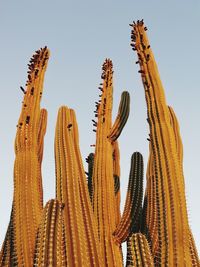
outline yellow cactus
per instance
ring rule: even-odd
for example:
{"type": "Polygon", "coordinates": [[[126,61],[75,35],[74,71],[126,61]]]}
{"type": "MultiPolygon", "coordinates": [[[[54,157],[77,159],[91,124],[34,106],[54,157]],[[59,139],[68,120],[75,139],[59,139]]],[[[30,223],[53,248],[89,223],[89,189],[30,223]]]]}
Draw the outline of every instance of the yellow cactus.
{"type": "Polygon", "coordinates": [[[43,266],[56,267],[63,266],[67,266],[66,243],[66,239],[64,226],[63,211],[64,205],[56,200],[51,200],[47,202],[47,203],[44,209],[43,214],[38,230],[36,237],[35,246],[34,259],[33,266],[38,267],[43,266]]]}
{"type": "Polygon", "coordinates": [[[198,259],[196,259],[196,265],[194,265],[190,239],[191,234],[188,220],[185,196],[185,188],[182,167],[182,146],[179,133],[177,121],[174,112],[167,106],[163,87],[160,78],[157,66],[147,37],[146,28],[142,20],[132,25],[132,44],[133,50],[137,51],[141,75],[144,86],[147,105],[148,120],[150,129],[150,146],[151,148],[148,173],[147,198],[147,210],[148,215],[147,226],[152,244],[154,261],[156,266],[198,266],[198,259]]]}
{"type": "Polygon", "coordinates": [[[30,61],[26,91],[24,89],[24,97],[21,114],[18,121],[16,138],[15,141],[15,152],[16,156],[14,168],[14,191],[12,212],[11,219],[8,230],[10,237],[10,247],[11,263],[18,266],[30,266],[33,261],[33,255],[35,244],[36,233],[40,221],[43,208],[42,191],[41,166],[43,147],[43,140],[45,132],[46,111],[40,109],[40,101],[42,93],[44,76],[49,56],[49,52],[46,47],[37,51],[30,61]]]}
{"type": "Polygon", "coordinates": [[[153,54],[148,41],[143,20],[132,24],[132,48],[138,55],[143,84],[144,84],[148,118],[150,128],[149,145],[149,157],[147,169],[147,180],[145,194],[143,202],[143,156],[138,152],[133,153],[132,157],[126,201],[122,217],[120,211],[120,152],[118,139],[129,117],[130,103],[129,92],[123,91],[116,120],[112,124],[113,84],[113,67],[111,59],[106,59],[102,67],[102,82],[99,88],[101,92],[100,99],[96,104],[95,116],[96,120],[92,120],[96,136],[95,151],[86,158],[89,172],[85,172],[80,152],[78,127],[74,110],[65,106],[60,107],[56,124],[55,141],[56,198],[51,200],[43,207],[43,192],[41,167],[43,155],[43,148],[47,122],[47,111],[40,108],[40,101],[42,93],[44,76],[49,56],[49,51],[46,47],[37,51],[31,60],[29,65],[28,78],[26,90],[20,87],[24,94],[22,109],[18,124],[15,142],[14,189],[13,204],[8,228],[0,254],[0,266],[38,267],[45,266],[60,267],[103,266],[118,267],[123,266],[122,243],[127,241],[127,255],[126,266],[200,266],[197,252],[192,234],[188,223],[183,172],[183,150],[178,121],[172,108],[167,106],[163,89],[153,54]]]}
{"type": "Polygon", "coordinates": [[[56,198],[66,205],[63,212],[66,235],[67,236],[66,243],[66,247],[68,263],[69,266],[101,266],[101,259],[98,244],[97,230],[95,226],[91,204],[87,187],[85,174],[80,153],[78,141],[78,132],[75,114],[73,110],[66,107],[62,107],[59,109],[56,128],[55,143],[56,176],[56,198]]]}

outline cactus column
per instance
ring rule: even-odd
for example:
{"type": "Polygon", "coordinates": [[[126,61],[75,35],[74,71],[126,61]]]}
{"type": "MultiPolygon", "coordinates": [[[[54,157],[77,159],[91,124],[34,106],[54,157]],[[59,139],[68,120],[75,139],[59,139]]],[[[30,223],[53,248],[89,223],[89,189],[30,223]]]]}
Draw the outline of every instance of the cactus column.
{"type": "Polygon", "coordinates": [[[153,250],[154,261],[156,266],[198,266],[198,259],[194,259],[194,255],[192,255],[190,247],[190,231],[187,212],[185,196],[185,188],[180,156],[178,154],[180,146],[177,142],[177,138],[176,129],[173,129],[173,122],[171,122],[171,116],[166,101],[163,88],[158,71],[157,67],[146,33],[146,28],[141,20],[132,25],[132,49],[137,51],[139,64],[141,69],[139,71],[141,74],[144,86],[147,105],[147,111],[150,130],[150,139],[152,152],[150,165],[153,175],[149,177],[152,181],[148,181],[148,185],[151,185],[151,189],[147,189],[147,208],[150,215],[150,219],[147,223],[147,227],[150,229],[150,233],[153,250]],[[155,226],[159,240],[155,239],[154,228],[151,227],[153,221],[155,226]],[[153,212],[156,207],[156,213],[153,212]]]}
{"type": "MultiPolygon", "coordinates": [[[[28,75],[28,80],[24,92],[24,96],[21,114],[18,121],[16,138],[15,141],[15,152],[16,156],[14,168],[14,191],[13,204],[11,218],[4,246],[10,245],[10,249],[7,248],[7,254],[10,254],[10,264],[16,266],[32,266],[36,234],[42,214],[43,206],[42,180],[41,175],[41,166],[43,150],[43,140],[46,129],[46,124],[47,114],[46,110],[40,108],[40,102],[42,94],[44,76],[49,56],[49,52],[46,47],[37,51],[30,61],[28,75]]],[[[3,262],[1,262],[2,266],[5,266],[3,262]]]]}
{"type": "Polygon", "coordinates": [[[114,148],[117,153],[117,148],[114,143],[121,132],[127,120],[129,112],[129,95],[127,91],[122,94],[121,102],[118,115],[112,128],[111,114],[112,116],[113,86],[113,70],[112,61],[107,58],[102,67],[103,71],[102,76],[103,81],[102,86],[102,95],[99,103],[97,103],[97,114],[96,143],[94,160],[93,179],[93,206],[95,219],[97,220],[98,233],[100,245],[102,252],[104,266],[122,266],[122,252],[120,246],[114,242],[113,234],[120,217],[115,214],[120,211],[117,207],[114,182],[113,156],[114,148]]]}

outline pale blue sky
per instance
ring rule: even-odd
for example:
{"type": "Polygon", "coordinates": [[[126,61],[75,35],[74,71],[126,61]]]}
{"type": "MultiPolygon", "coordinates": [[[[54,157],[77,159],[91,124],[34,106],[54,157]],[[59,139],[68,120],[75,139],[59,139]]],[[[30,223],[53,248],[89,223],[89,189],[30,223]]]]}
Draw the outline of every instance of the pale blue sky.
{"type": "Polygon", "coordinates": [[[128,179],[131,154],[136,150],[142,153],[146,164],[148,156],[148,144],[146,140],[148,133],[148,129],[146,121],[146,108],[143,89],[137,66],[134,64],[136,57],[129,46],[130,40],[130,29],[128,24],[135,20],[143,18],[149,30],[148,34],[159,68],[169,106],[173,106],[179,119],[184,147],[184,165],[187,199],[190,223],[199,252],[200,250],[200,214],[199,210],[200,198],[199,190],[200,186],[199,168],[200,160],[200,127],[198,122],[200,113],[200,81],[199,68],[200,56],[199,52],[200,34],[200,4],[199,0],[155,1],[115,1],[103,0],[69,1],[65,0],[55,1],[38,0],[32,1],[19,1],[1,0],[0,7],[0,126],[0,245],[3,240],[9,219],[11,206],[13,187],[14,142],[17,121],[21,108],[22,94],[19,87],[24,86],[26,79],[27,64],[33,52],[42,46],[47,45],[51,51],[51,56],[46,74],[42,106],[48,109],[48,126],[45,141],[45,146],[43,166],[43,178],[45,202],[50,198],[54,197],[55,176],[54,171],[54,132],[58,107],[64,104],[75,109],[79,126],[80,142],[83,159],[92,151],[90,147],[94,142],[91,119],[93,119],[94,102],[98,99],[98,85],[100,81],[101,65],[106,57],[110,57],[113,61],[114,67],[114,115],[116,114],[121,92],[125,89],[130,92],[131,100],[131,111],[129,120],[120,138],[121,156],[121,179],[122,203],[124,203],[128,179]]]}

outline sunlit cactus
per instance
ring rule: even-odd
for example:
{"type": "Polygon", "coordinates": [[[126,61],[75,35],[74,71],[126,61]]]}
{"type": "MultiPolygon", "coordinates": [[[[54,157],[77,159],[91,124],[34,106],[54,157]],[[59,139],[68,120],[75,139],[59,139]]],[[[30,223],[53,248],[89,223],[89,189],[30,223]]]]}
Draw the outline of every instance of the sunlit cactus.
{"type": "Polygon", "coordinates": [[[186,203],[185,194],[185,188],[182,164],[182,143],[180,137],[178,121],[172,108],[168,108],[166,101],[163,87],[160,79],[158,70],[146,33],[147,28],[144,25],[143,21],[138,21],[132,25],[132,48],[137,52],[140,71],[145,91],[145,95],[147,106],[147,113],[150,131],[150,152],[147,176],[147,186],[146,191],[147,207],[146,228],[149,232],[153,258],[155,266],[199,266],[199,263],[194,243],[191,240],[192,235],[189,227],[186,203]]]}
{"type": "Polygon", "coordinates": [[[89,168],[85,171],[79,146],[79,138],[78,127],[74,110],[66,106],[60,107],[57,118],[54,147],[55,151],[56,197],[43,205],[43,192],[41,167],[43,156],[43,147],[47,121],[47,111],[40,108],[44,77],[49,57],[49,51],[46,47],[38,50],[30,60],[26,89],[20,87],[24,94],[21,114],[18,122],[15,142],[14,193],[10,220],[3,245],[0,254],[0,266],[37,267],[46,266],[59,267],[66,266],[73,267],[108,266],[112,267],[131,266],[170,266],[200,266],[197,252],[192,234],[188,223],[183,172],[183,150],[178,121],[172,108],[167,106],[162,85],[159,76],[156,64],[145,31],[147,30],[142,21],[132,23],[132,41],[131,45],[138,55],[138,61],[146,96],[148,122],[150,130],[149,140],[149,158],[146,174],[147,178],[145,194],[143,198],[143,181],[144,165],[142,155],[138,152],[134,152],[131,159],[130,174],[125,205],[122,216],[120,210],[120,160],[119,137],[129,117],[130,105],[130,95],[126,90],[122,94],[116,118],[112,123],[113,87],[113,65],[111,59],[106,59],[102,67],[99,101],[95,102],[95,116],[92,120],[96,137],[94,149],[86,159],[89,168]],[[127,241],[127,251],[126,264],[123,263],[122,243],[127,241]]]}

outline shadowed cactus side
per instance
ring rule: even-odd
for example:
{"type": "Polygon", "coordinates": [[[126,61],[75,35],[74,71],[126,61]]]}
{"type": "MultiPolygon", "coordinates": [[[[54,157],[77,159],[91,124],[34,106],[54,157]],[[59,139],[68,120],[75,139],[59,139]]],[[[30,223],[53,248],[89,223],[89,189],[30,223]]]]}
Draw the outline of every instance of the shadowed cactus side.
{"type": "Polygon", "coordinates": [[[129,237],[127,244],[127,258],[126,267],[132,267],[130,266],[141,267],[139,266],[146,267],[152,267],[154,266],[153,259],[152,257],[150,248],[146,238],[143,234],[139,233],[136,233],[129,237]]]}
{"type": "Polygon", "coordinates": [[[156,64],[145,31],[147,30],[142,21],[131,24],[132,30],[131,37],[133,50],[137,52],[141,75],[144,86],[147,106],[147,119],[150,129],[149,140],[149,157],[146,175],[146,188],[143,200],[143,156],[138,152],[133,153],[132,157],[126,201],[122,217],[120,210],[120,160],[119,137],[129,117],[130,105],[130,96],[126,90],[122,93],[117,115],[113,124],[112,119],[113,89],[113,65],[111,59],[106,59],[102,67],[99,101],[95,103],[95,117],[92,121],[96,138],[93,150],[86,159],[89,169],[85,172],[80,151],[78,127],[74,110],[66,106],[60,107],[57,118],[54,143],[55,153],[56,185],[56,197],[43,205],[43,192],[41,167],[43,155],[43,148],[47,122],[47,111],[40,108],[44,76],[49,56],[49,51],[46,47],[38,50],[30,60],[26,89],[21,88],[24,94],[22,109],[18,124],[15,142],[14,191],[13,202],[9,225],[0,254],[0,267],[7,266],[27,267],[32,266],[60,266],[78,267],[103,266],[118,267],[123,266],[122,243],[127,242],[127,253],[126,266],[200,266],[197,252],[192,234],[188,223],[183,172],[183,149],[178,122],[175,113],[172,108],[167,106],[162,85],[159,76],[156,64]]]}
{"type": "Polygon", "coordinates": [[[43,211],[43,214],[38,229],[36,237],[34,257],[34,267],[45,266],[67,266],[66,247],[66,239],[64,227],[63,212],[64,205],[56,200],[51,200],[47,202],[47,203],[43,211]]]}

